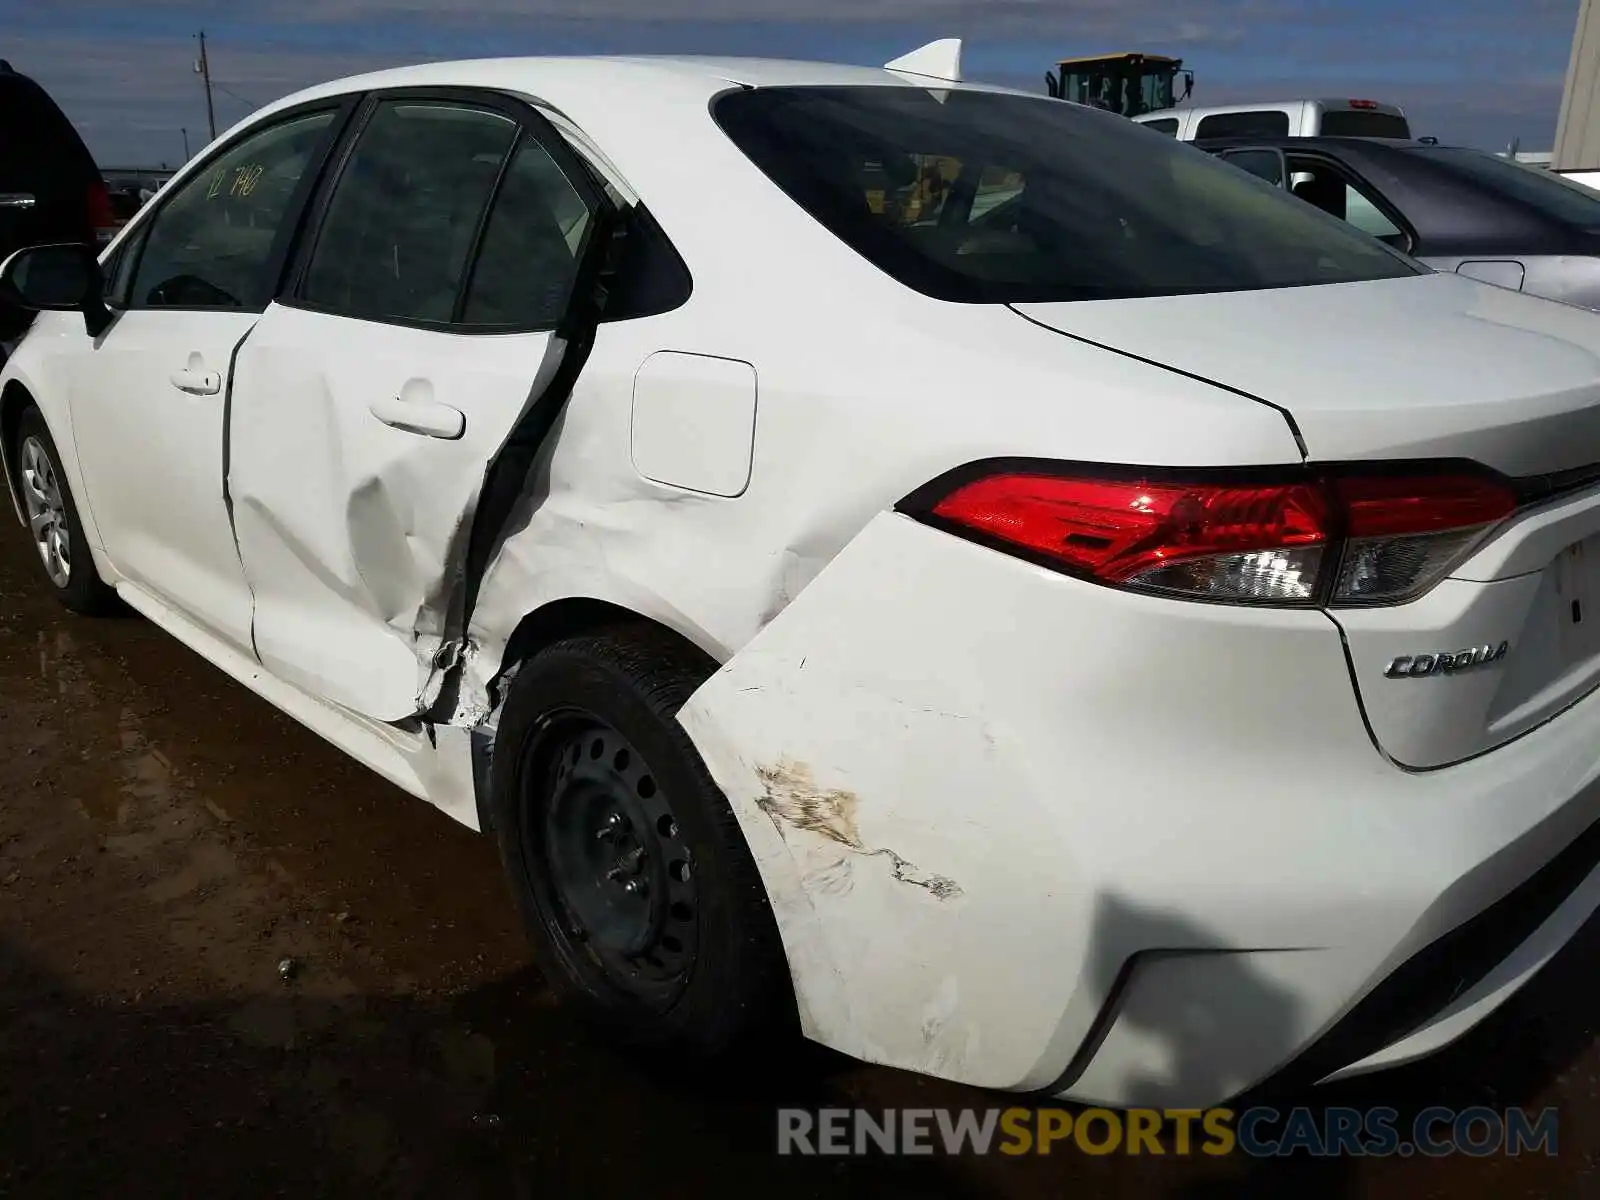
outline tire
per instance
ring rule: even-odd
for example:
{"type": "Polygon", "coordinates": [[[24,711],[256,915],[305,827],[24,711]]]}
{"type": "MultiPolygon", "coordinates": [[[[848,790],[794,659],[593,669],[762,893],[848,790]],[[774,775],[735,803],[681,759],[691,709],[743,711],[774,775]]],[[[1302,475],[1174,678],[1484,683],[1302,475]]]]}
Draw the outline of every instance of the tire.
{"type": "Polygon", "coordinates": [[[786,1035],[794,1024],[794,1001],[778,932],[763,885],[733,813],[674,715],[715,665],[667,633],[643,624],[565,639],[527,659],[514,678],[497,734],[490,787],[493,818],[504,864],[541,968],[559,995],[599,1019],[613,1035],[636,1045],[717,1059],[757,1038],[786,1035]]]}
{"type": "Polygon", "coordinates": [[[119,608],[116,594],[98,575],[64,471],[58,450],[39,410],[31,406],[21,417],[11,451],[12,476],[28,522],[27,533],[44,577],[59,601],[70,611],[87,615],[109,614],[119,608]],[[44,524],[36,530],[34,522],[44,519],[44,524]]]}

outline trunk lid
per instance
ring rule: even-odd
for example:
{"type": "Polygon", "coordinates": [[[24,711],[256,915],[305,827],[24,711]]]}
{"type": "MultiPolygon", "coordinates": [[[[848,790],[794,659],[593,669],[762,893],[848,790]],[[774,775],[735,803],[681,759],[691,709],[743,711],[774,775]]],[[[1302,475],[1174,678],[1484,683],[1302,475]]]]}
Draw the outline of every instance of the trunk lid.
{"type": "Polygon", "coordinates": [[[1593,313],[1445,273],[1400,279],[1260,291],[1070,303],[1014,305],[1015,311],[1038,323],[1242,392],[1288,411],[1301,434],[1310,458],[1321,461],[1443,457],[1468,457],[1515,477],[1560,471],[1600,462],[1600,321],[1593,313]]]}
{"type": "Polygon", "coordinates": [[[1069,334],[1215,383],[1286,411],[1313,462],[1450,458],[1474,460],[1519,480],[1531,497],[1523,510],[1491,532],[1433,590],[1404,605],[1330,610],[1345,638],[1355,686],[1376,742],[1389,757],[1408,768],[1437,768],[1481,754],[1551,719],[1600,684],[1600,478],[1585,469],[1600,463],[1600,315],[1447,274],[1369,283],[1109,302],[1014,306],[1024,317],[1069,334]]]}

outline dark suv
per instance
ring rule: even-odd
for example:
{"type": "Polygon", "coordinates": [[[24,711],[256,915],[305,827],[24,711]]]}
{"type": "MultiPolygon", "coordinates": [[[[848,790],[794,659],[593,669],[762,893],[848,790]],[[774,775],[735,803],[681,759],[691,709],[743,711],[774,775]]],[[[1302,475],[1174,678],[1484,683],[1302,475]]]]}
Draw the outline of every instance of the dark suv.
{"type": "MultiPolygon", "coordinates": [[[[41,86],[0,59],[0,261],[24,246],[65,242],[97,243],[113,230],[115,222],[106,185],[92,157],[76,130],[41,86]]],[[[0,295],[0,342],[16,338],[27,328],[32,316],[0,295]]]]}

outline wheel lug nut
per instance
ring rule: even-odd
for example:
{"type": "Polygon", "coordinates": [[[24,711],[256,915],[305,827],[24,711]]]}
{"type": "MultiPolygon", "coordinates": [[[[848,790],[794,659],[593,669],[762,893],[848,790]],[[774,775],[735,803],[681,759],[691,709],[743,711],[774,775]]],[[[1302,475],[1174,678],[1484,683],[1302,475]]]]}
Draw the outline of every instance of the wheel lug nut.
{"type": "Polygon", "coordinates": [[[628,821],[621,813],[613,812],[607,816],[605,822],[595,835],[597,840],[612,840],[628,831],[630,827],[628,821]]]}
{"type": "Polygon", "coordinates": [[[647,890],[647,886],[644,880],[640,878],[631,878],[623,884],[624,890],[631,895],[643,895],[647,890]]]}

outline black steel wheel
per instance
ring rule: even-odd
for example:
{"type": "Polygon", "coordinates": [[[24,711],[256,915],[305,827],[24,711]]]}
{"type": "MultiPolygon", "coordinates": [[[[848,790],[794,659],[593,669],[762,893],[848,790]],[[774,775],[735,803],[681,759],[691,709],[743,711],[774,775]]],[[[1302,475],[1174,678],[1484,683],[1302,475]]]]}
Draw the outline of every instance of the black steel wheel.
{"type": "Polygon", "coordinates": [[[550,715],[527,747],[533,761],[524,774],[523,841],[535,850],[544,905],[560,914],[574,943],[582,946],[614,986],[661,1010],[676,1001],[692,973],[697,942],[699,903],[691,856],[669,799],[644,758],[625,736],[591,713],[571,710],[550,715]]]}
{"type": "Polygon", "coordinates": [[[694,648],[652,625],[631,625],[559,641],[524,661],[512,682],[497,733],[490,787],[490,808],[507,873],[544,973],[559,992],[601,1018],[624,1040],[716,1057],[754,1037],[793,1029],[793,997],[778,931],[759,875],[736,819],[674,714],[715,666],[694,648]]]}

